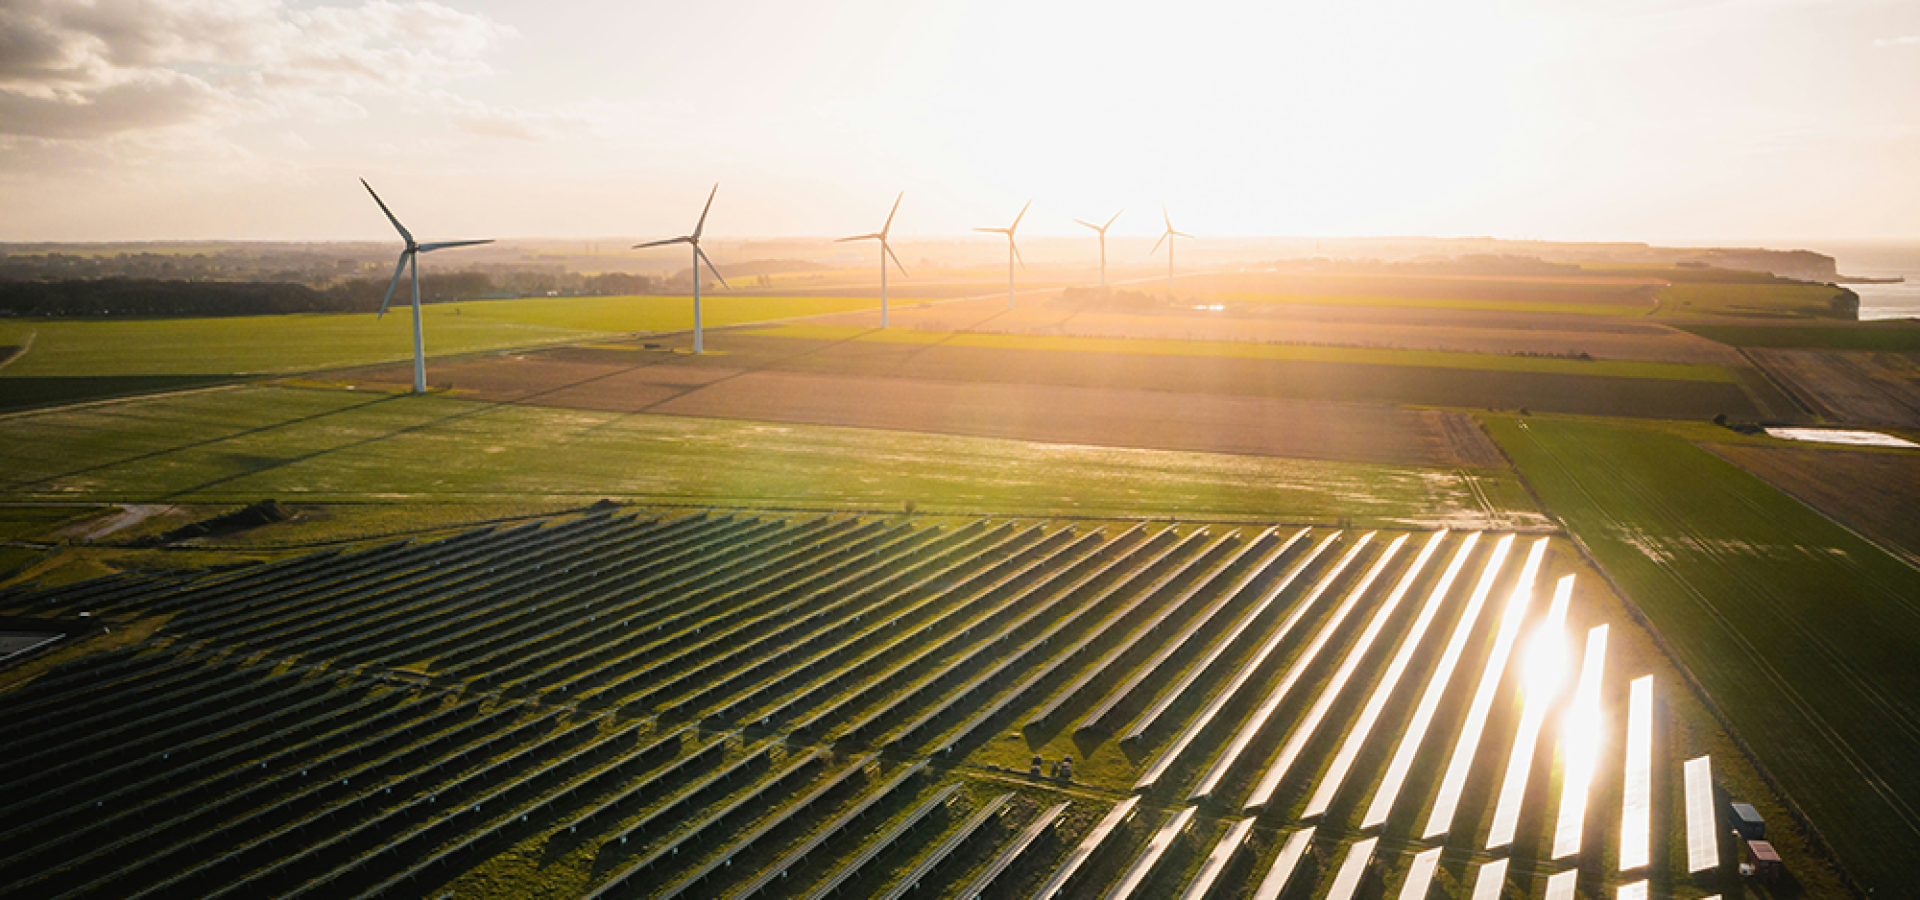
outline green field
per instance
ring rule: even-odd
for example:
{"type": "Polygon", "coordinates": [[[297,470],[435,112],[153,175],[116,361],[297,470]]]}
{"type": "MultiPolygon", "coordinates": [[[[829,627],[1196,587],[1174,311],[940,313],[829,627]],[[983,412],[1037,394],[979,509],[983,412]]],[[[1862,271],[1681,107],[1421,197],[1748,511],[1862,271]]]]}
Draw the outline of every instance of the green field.
{"type": "MultiPolygon", "coordinates": [[[[402,308],[382,320],[367,314],[343,314],[147,320],[19,320],[0,323],[0,345],[32,345],[0,370],[0,378],[281,374],[394,361],[411,358],[411,310],[402,308]]],[[[643,296],[637,297],[543,298],[427,305],[424,309],[427,354],[444,355],[634,333],[686,330],[693,324],[689,297],[643,296]]],[[[713,327],[867,308],[877,302],[858,298],[722,297],[703,298],[703,324],[713,327]]]]}
{"type": "Polygon", "coordinates": [[[1771,284],[1698,282],[1671,284],[1657,294],[1660,304],[1653,315],[1665,318],[1714,317],[1854,320],[1857,315],[1857,299],[1844,289],[1826,285],[1793,283],[1771,284]]]}
{"type": "Polygon", "coordinates": [[[1901,352],[1920,352],[1920,328],[1904,322],[1862,323],[1851,325],[1812,326],[1704,325],[1695,324],[1675,326],[1699,336],[1736,347],[1751,348],[1847,350],[1901,352]]]}
{"type": "Polygon", "coordinates": [[[849,326],[787,325],[745,332],[750,335],[793,339],[911,343],[938,343],[955,347],[1221,358],[1425,367],[1482,371],[1635,378],[1712,383],[1735,383],[1734,372],[1723,366],[1612,360],[1586,360],[1448,351],[1394,350],[1284,344],[1260,344],[1226,341],[1077,337],[1047,337],[1007,334],[877,330],[849,326]]]}
{"type": "Polygon", "coordinates": [[[0,497],[15,500],[234,502],[272,497],[285,501],[411,500],[524,502],[615,497],[677,503],[896,509],[909,500],[921,508],[1192,517],[1242,516],[1324,521],[1343,516],[1378,522],[1534,522],[1530,501],[1511,475],[1328,462],[1059,445],[816,426],[792,426],[529,407],[428,396],[376,395],[337,390],[253,386],[16,416],[0,436],[0,497]]]}
{"type": "MultiPolygon", "coordinates": [[[[1215,294],[1203,294],[1206,298],[1234,302],[1272,303],[1369,307],[1387,307],[1533,313],[1568,314],[1615,317],[1645,316],[1652,306],[1623,303],[1539,300],[1535,301],[1510,301],[1486,299],[1384,296],[1378,295],[1335,295],[1223,292],[1215,294]]],[[[1609,284],[1604,286],[1617,293],[1618,285],[1609,284]]]]}
{"type": "Polygon", "coordinates": [[[1536,418],[1491,418],[1488,426],[1542,500],[1584,543],[1718,704],[1764,768],[1816,823],[1845,867],[1862,885],[1902,893],[1908,880],[1902,860],[1920,838],[1920,716],[1910,699],[1920,695],[1920,671],[1912,663],[1912,648],[1920,643],[1920,574],[1786,495],[1677,435],[1652,428],[1536,418]]]}

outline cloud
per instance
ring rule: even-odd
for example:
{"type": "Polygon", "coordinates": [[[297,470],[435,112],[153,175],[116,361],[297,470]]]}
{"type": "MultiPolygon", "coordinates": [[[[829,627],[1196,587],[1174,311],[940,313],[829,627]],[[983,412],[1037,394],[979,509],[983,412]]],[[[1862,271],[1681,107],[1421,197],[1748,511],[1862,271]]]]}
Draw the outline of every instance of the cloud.
{"type": "Polygon", "coordinates": [[[273,0],[12,0],[0,10],[0,134],[84,140],[171,127],[294,116],[334,121],[366,114],[355,95],[419,95],[451,81],[489,73],[483,57],[513,33],[486,16],[462,12],[429,0],[368,0],[357,5],[290,10],[273,0]]]}
{"type": "Polygon", "coordinates": [[[1920,35],[1909,35],[1900,37],[1877,39],[1873,42],[1876,47],[1920,46],[1920,35]]]}

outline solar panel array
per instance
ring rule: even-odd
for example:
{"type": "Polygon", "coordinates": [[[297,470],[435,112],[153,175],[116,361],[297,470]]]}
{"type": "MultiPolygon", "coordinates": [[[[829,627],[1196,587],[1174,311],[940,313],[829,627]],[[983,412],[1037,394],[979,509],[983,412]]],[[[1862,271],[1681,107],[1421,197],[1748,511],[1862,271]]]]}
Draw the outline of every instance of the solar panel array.
{"type": "Polygon", "coordinates": [[[534,845],[575,873],[574,894],[613,897],[1035,896],[1354,897],[1369,873],[1388,873],[1383,896],[1422,897],[1443,879],[1491,896],[1512,881],[1558,896],[1575,884],[1626,885],[1647,878],[1657,807],[1651,681],[1624,683],[1604,666],[1605,625],[1589,634],[1579,676],[1538,677],[1541,659],[1581,660],[1572,623],[1591,624],[1570,579],[1556,582],[1552,603],[1535,602],[1555,562],[1547,538],[1192,524],[605,510],[525,525],[304,557],[204,577],[119,577],[1,598],[6,607],[69,615],[80,609],[170,616],[160,638],[65,665],[0,699],[8,731],[0,771],[10,789],[0,816],[0,893],[10,896],[439,896],[500,851],[534,845]],[[997,740],[1016,731],[1041,744],[1066,736],[1135,783],[1062,785],[1003,764],[997,740]],[[1618,814],[1618,841],[1583,827],[1618,814]]]}

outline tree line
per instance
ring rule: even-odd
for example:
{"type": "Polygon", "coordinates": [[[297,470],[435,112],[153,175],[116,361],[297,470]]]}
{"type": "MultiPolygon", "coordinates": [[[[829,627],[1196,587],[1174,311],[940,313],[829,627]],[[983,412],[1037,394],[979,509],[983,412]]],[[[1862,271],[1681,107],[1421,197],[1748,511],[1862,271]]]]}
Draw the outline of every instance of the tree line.
{"type": "MultiPolygon", "coordinates": [[[[320,288],[296,282],[266,281],[198,281],[111,277],[107,278],[0,282],[0,314],[24,317],[148,317],[203,316],[217,317],[311,313],[373,312],[378,309],[390,282],[385,278],[354,278],[320,288]]],[[[588,276],[571,273],[556,286],[542,290],[515,283],[499,283],[485,272],[422,273],[421,302],[431,303],[510,298],[529,295],[608,296],[649,293],[655,281],[647,276],[611,272],[588,276]]],[[[394,293],[393,306],[402,307],[410,303],[410,284],[404,278],[394,293]]]]}

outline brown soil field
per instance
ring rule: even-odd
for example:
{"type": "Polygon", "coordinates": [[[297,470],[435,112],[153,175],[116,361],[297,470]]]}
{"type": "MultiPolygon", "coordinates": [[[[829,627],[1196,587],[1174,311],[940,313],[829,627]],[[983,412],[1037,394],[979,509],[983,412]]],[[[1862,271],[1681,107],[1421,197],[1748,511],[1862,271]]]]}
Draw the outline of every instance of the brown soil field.
{"type": "Polygon", "coordinates": [[[1753,349],[1746,351],[1756,364],[1827,420],[1838,423],[1887,425],[1920,428],[1920,354],[1868,351],[1844,351],[1753,349]]]}
{"type": "Polygon", "coordinates": [[[1776,448],[1749,445],[1709,444],[1703,446],[1909,561],[1920,566],[1920,517],[1913,512],[1920,507],[1920,452],[1776,448]]]}
{"type": "MultiPolygon", "coordinates": [[[[719,354],[699,359],[677,354],[578,349],[467,360],[435,367],[432,380],[475,398],[570,408],[801,424],[834,425],[1015,439],[1055,443],[1351,461],[1426,467],[1504,467],[1504,458],[1471,418],[1456,412],[1240,396],[1201,396],[1147,390],[880,377],[870,374],[824,374],[745,370],[719,354]]],[[[355,384],[405,385],[411,370],[401,367],[361,371],[346,379],[355,384]]]]}
{"type": "Polygon", "coordinates": [[[1637,276],[1466,276],[1241,272],[1193,276],[1178,281],[1180,292],[1201,295],[1216,293],[1248,293],[1354,295],[1491,300],[1517,302],[1617,303],[1652,308],[1654,292],[1665,282],[1637,276]]]}
{"type": "MultiPolygon", "coordinates": [[[[971,301],[893,310],[890,325],[915,330],[954,332],[966,331],[1033,335],[1225,341],[1491,353],[1575,356],[1582,353],[1601,359],[1743,366],[1747,362],[1733,348],[1662,325],[1597,320],[1593,317],[1480,311],[1280,304],[1226,304],[1223,310],[1170,309],[1143,313],[1069,309],[1048,305],[1006,311],[1003,305],[971,301]]],[[[813,321],[823,324],[877,327],[876,311],[822,317],[813,321]]]]}

